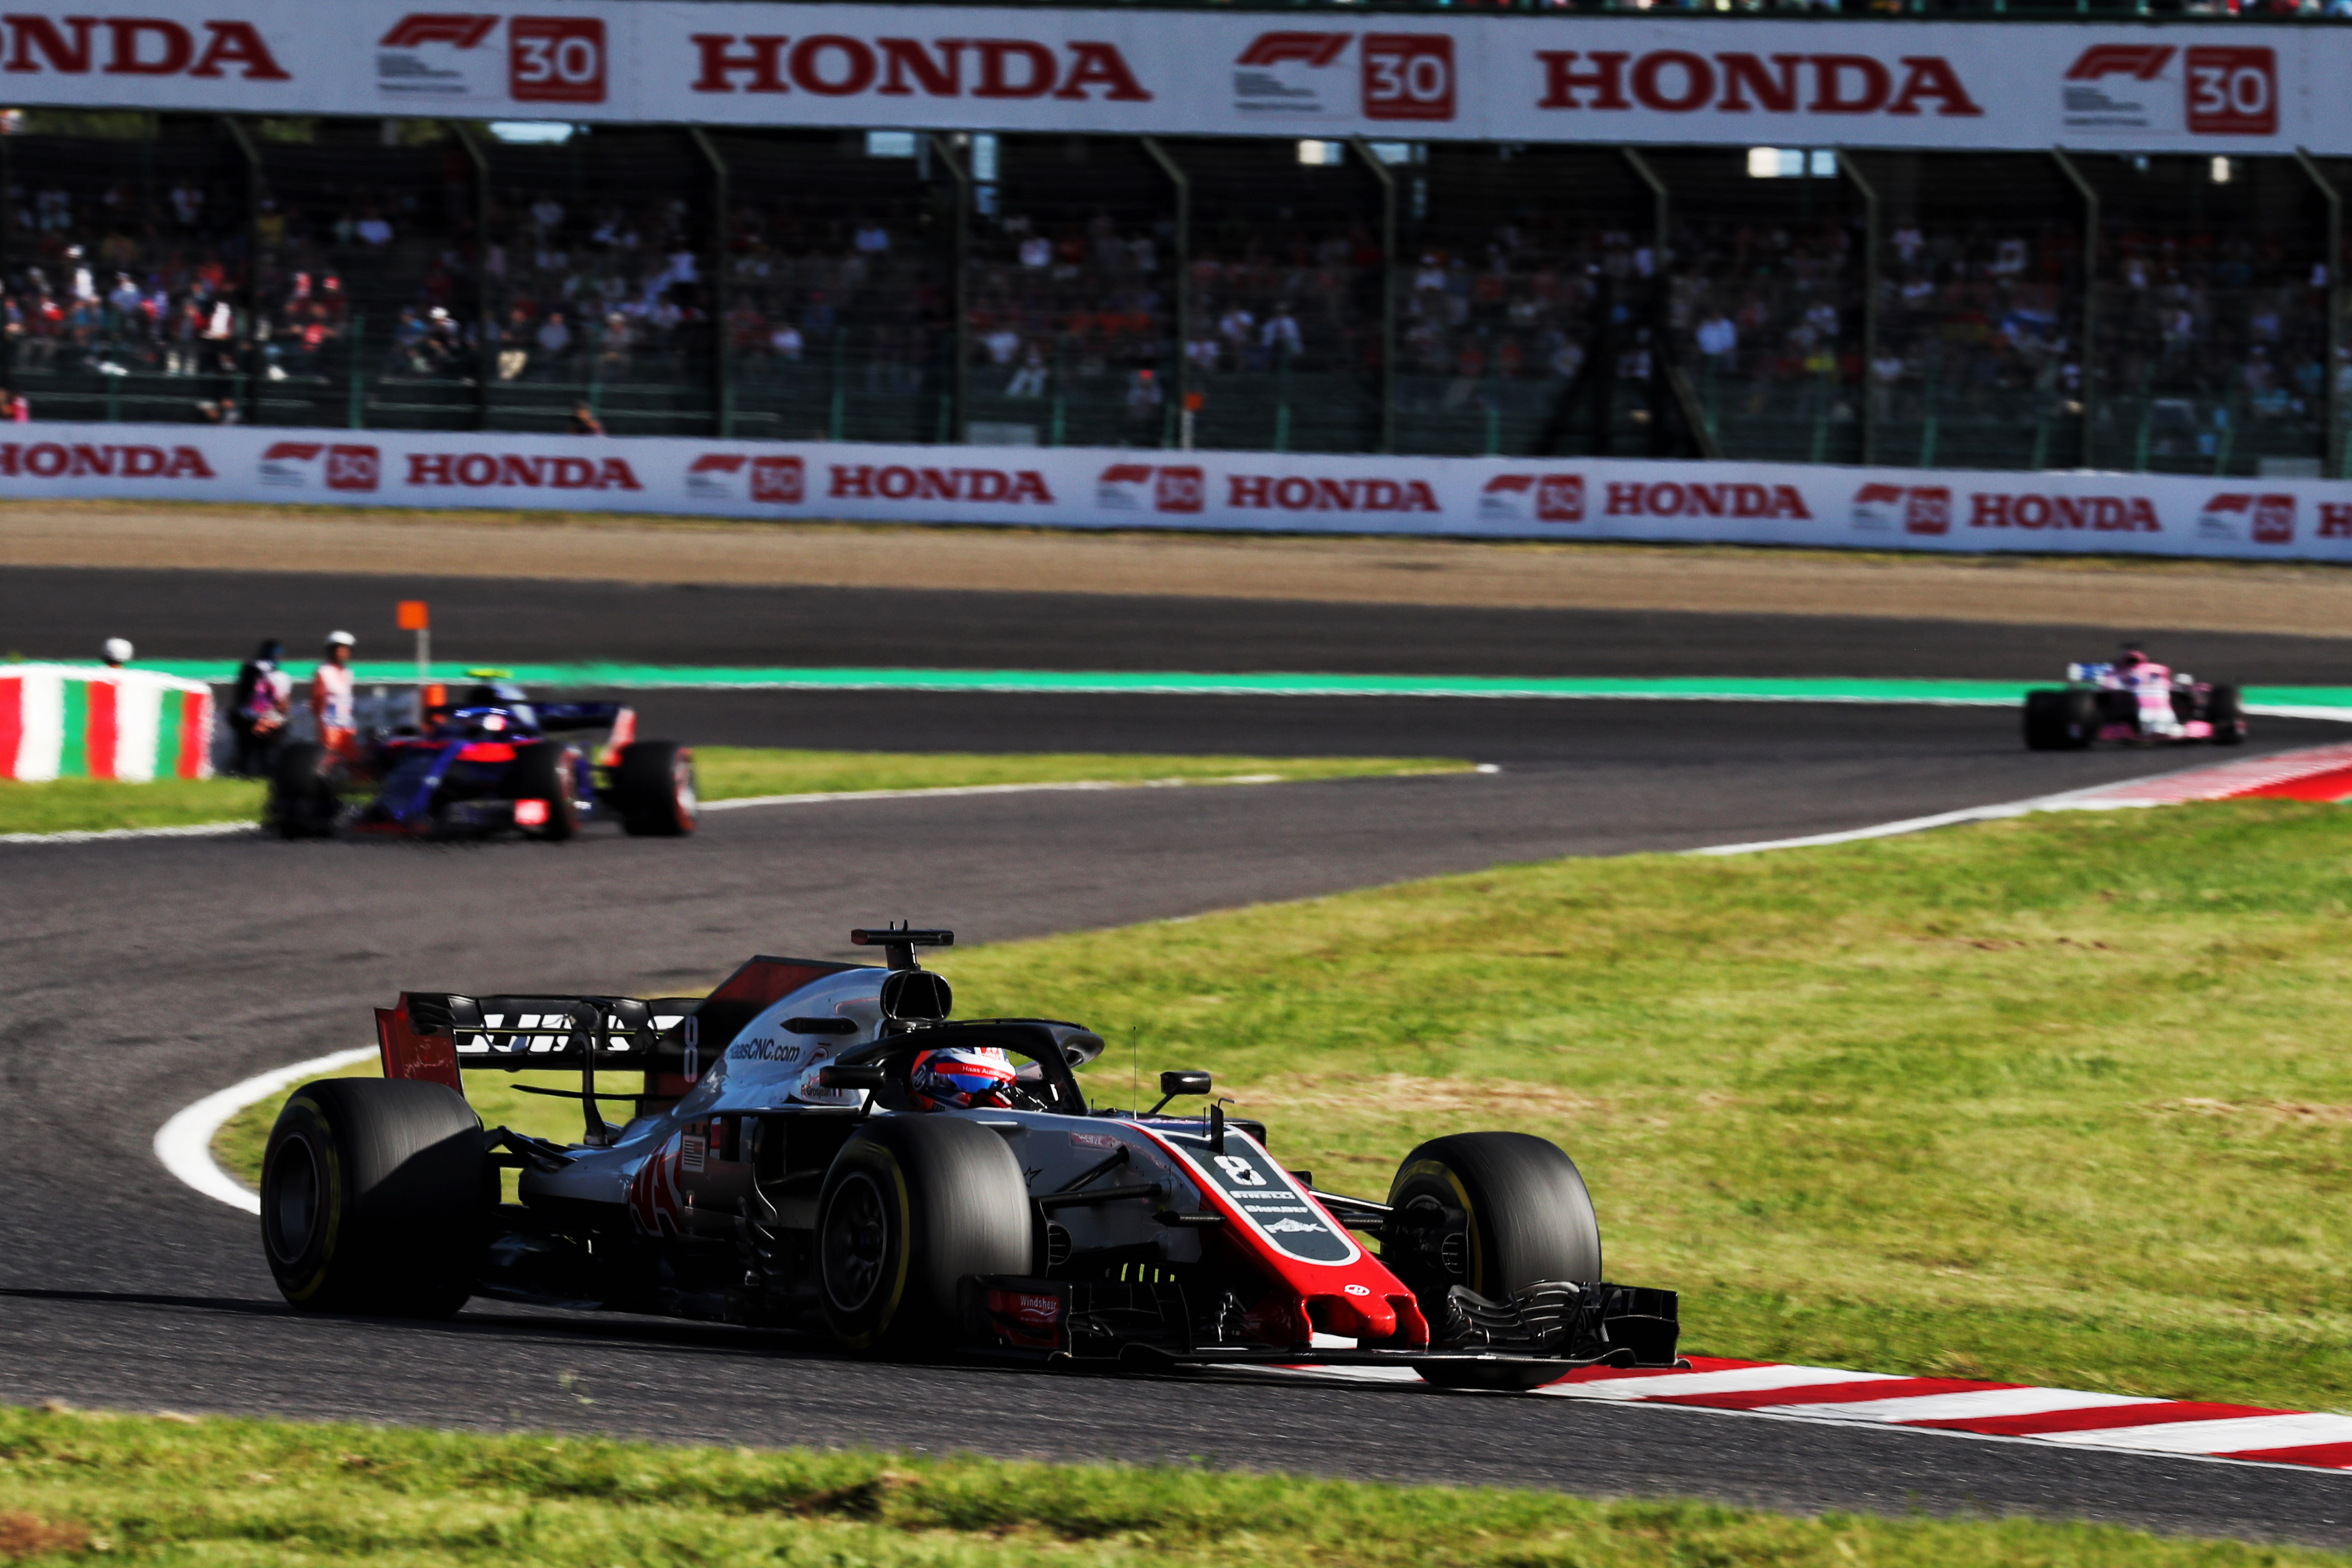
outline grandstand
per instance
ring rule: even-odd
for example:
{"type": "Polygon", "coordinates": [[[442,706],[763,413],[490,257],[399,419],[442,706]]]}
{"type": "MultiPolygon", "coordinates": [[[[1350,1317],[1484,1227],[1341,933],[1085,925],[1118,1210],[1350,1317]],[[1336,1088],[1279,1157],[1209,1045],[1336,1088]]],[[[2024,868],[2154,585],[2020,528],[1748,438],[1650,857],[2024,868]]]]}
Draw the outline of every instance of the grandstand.
{"type": "Polygon", "coordinates": [[[2308,156],[1305,139],[208,115],[53,109],[9,110],[0,140],[0,276],[6,289],[5,378],[39,420],[243,421],[285,426],[563,430],[583,405],[614,435],[1478,454],[1646,454],[1903,466],[2338,475],[2347,364],[2338,284],[2341,162],[2308,156]]]}

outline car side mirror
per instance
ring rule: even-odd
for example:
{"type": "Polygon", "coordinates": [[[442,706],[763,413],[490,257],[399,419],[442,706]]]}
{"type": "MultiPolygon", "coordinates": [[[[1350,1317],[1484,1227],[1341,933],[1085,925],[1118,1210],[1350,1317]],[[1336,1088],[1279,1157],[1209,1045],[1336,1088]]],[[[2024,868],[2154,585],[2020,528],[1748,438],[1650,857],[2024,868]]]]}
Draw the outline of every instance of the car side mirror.
{"type": "Polygon", "coordinates": [[[875,1090],[886,1088],[889,1080],[887,1069],[879,1064],[836,1064],[819,1068],[817,1078],[819,1086],[826,1089],[875,1090]]]}
{"type": "Polygon", "coordinates": [[[1155,1114],[1171,1100],[1181,1096],[1208,1095],[1212,1089],[1212,1074],[1198,1070],[1171,1070],[1161,1072],[1159,1082],[1163,1097],[1146,1114],[1155,1114]]]}

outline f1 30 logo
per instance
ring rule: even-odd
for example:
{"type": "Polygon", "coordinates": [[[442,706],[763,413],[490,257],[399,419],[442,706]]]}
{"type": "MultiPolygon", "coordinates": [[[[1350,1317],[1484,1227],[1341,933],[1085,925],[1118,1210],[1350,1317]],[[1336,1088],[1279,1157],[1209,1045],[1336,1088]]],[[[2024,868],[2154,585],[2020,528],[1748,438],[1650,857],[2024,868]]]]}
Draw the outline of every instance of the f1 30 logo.
{"type": "Polygon", "coordinates": [[[1450,121],[1454,118],[1456,95],[1452,37],[1446,35],[1399,34],[1366,34],[1361,44],[1364,118],[1378,121],[1450,121]]]}
{"type": "Polygon", "coordinates": [[[604,23],[598,17],[514,17],[509,25],[509,93],[517,102],[602,103],[606,97],[606,54],[604,23]]]}
{"type": "Polygon", "coordinates": [[[502,19],[496,15],[460,13],[410,13],[385,33],[377,45],[378,89],[390,94],[426,94],[444,97],[497,98],[501,89],[510,101],[578,104],[604,102],[607,89],[607,49],[604,21],[595,17],[518,16],[507,18],[508,47],[504,84],[496,79],[495,52],[482,49],[502,19]]]}
{"type": "Polygon", "coordinates": [[[2186,52],[2187,128],[2193,133],[2271,136],[2278,132],[2278,115],[2275,52],[2268,47],[2190,47],[2186,52]]]}

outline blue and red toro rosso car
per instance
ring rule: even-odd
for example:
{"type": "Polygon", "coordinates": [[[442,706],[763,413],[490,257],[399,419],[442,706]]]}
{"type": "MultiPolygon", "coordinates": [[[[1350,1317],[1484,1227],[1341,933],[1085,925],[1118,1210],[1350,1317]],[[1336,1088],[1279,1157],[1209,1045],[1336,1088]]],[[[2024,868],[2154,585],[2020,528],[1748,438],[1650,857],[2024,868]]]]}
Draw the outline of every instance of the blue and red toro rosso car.
{"type": "Polygon", "coordinates": [[[2187,742],[2236,745],[2249,733],[2238,687],[2199,681],[2187,673],[2154,662],[2136,645],[2126,645],[2111,663],[2069,665],[2067,687],[2029,691],[2023,710],[2024,740],[2030,750],[2083,749],[2103,741],[2142,744],[2187,742]]]}
{"type": "Polygon", "coordinates": [[[1598,1223],[1577,1166],[1552,1142],[1508,1131],[1440,1136],[1407,1153],[1381,1201],[1327,1193],[1270,1154],[1266,1129],[1210,1100],[1204,1115],[1171,1113],[1171,1101],[1212,1094],[1208,1073],[1167,1071],[1149,1109],[1091,1106],[1076,1073],[1104,1048],[1099,1036],[1072,1022],[1029,1018],[951,1021],[948,984],[916,963],[916,948],[952,943],[946,931],[855,931],[852,942],[883,947],[888,967],[755,957],[706,998],[407,994],[376,1015],[385,1079],[319,1080],[291,1097],[269,1136],[262,1177],[262,1232],[268,1261],[287,1300],[301,1310],[446,1316],[477,1295],[565,1308],[642,1312],[810,1331],[852,1352],[1139,1366],[1351,1363],[1403,1366],[1443,1386],[1531,1388],[1584,1365],[1676,1365],[1676,1295],[1603,1282],[1598,1223]],[[566,1144],[482,1125],[463,1094],[468,1072],[576,1069],[583,1110],[582,1134],[566,1144]],[[499,1203],[499,1166],[518,1169],[519,1203],[499,1203]]]}
{"type": "Polygon", "coordinates": [[[632,836],[677,837],[695,831],[698,806],[692,753],[676,742],[635,740],[634,711],[613,702],[539,703],[497,672],[475,671],[479,681],[451,700],[443,687],[426,687],[420,699],[421,726],[357,742],[348,755],[314,744],[286,745],[278,755],[265,805],[265,826],[289,838],[323,837],[338,831],[429,837],[481,836],[508,832],[551,840],[568,839],[591,822],[611,816],[632,836]]]}

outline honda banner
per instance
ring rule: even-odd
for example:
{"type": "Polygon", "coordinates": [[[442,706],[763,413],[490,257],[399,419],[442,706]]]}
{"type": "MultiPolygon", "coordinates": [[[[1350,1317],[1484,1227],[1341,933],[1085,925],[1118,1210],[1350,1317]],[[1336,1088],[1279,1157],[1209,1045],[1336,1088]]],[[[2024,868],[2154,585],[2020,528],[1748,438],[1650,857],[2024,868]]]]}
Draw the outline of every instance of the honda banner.
{"type": "Polygon", "coordinates": [[[1691,461],[1373,457],[1059,447],[918,447],[425,432],[351,432],[64,424],[0,428],[0,480],[10,496],[592,510],[789,520],[1692,542],[1967,552],[2019,551],[2352,561],[2352,482],[2079,472],[1979,472],[1691,461]]]}
{"type": "Polygon", "coordinates": [[[1928,148],[2352,153],[2352,96],[2328,85],[2352,79],[2352,31],[2242,26],[1639,18],[1604,16],[1378,16],[893,5],[565,0],[419,13],[392,0],[340,0],[329,16],[306,0],[144,0],[135,14],[26,7],[0,18],[8,103],[226,111],[1071,132],[1928,148]]]}

